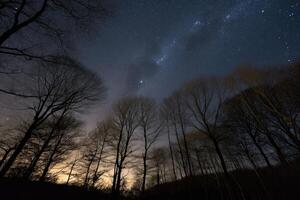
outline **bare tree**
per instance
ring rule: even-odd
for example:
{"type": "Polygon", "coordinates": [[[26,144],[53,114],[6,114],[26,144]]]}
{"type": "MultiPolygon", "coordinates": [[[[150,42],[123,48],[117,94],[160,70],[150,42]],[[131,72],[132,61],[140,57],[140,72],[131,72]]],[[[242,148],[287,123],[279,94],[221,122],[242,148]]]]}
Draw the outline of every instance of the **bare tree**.
{"type": "Polygon", "coordinates": [[[67,175],[68,177],[66,183],[67,184],[69,184],[71,180],[73,175],[73,171],[74,171],[76,165],[80,159],[78,158],[78,154],[76,154],[74,160],[70,163],[69,163],[71,166],[69,171],[67,175]]]}
{"type": "Polygon", "coordinates": [[[0,64],[0,93],[21,98],[32,98],[32,94],[22,91],[22,83],[18,84],[20,79],[26,74],[27,69],[34,61],[41,62],[47,62],[61,64],[62,60],[56,59],[56,55],[69,55],[73,51],[72,44],[80,34],[81,37],[91,33],[91,28],[96,27],[98,23],[111,14],[109,5],[100,0],[91,0],[87,1],[83,0],[42,0],[38,1],[34,0],[4,0],[0,2],[0,53],[1,57],[0,64]],[[6,79],[10,80],[14,86],[5,82],[6,79]]]}
{"type": "Polygon", "coordinates": [[[73,116],[69,114],[64,117],[58,126],[55,136],[51,141],[49,145],[49,149],[43,158],[41,164],[39,176],[39,181],[44,181],[48,178],[52,176],[51,169],[68,159],[68,158],[74,151],[78,149],[78,141],[80,130],[82,123],[73,116]]]}
{"type": "Polygon", "coordinates": [[[168,103],[166,102],[161,106],[160,115],[160,119],[163,123],[164,126],[167,130],[168,143],[170,154],[172,165],[172,169],[175,181],[176,179],[177,181],[177,177],[175,164],[174,153],[171,137],[171,131],[170,129],[171,125],[170,120],[171,122],[171,113],[169,109],[168,103]]]}
{"type": "Polygon", "coordinates": [[[2,166],[6,161],[6,160],[9,156],[11,152],[15,149],[16,139],[15,139],[10,135],[7,136],[9,137],[3,137],[3,138],[0,142],[0,148],[1,156],[2,156],[0,160],[0,170],[2,166]]]}
{"type": "Polygon", "coordinates": [[[97,128],[91,132],[87,139],[88,139],[86,146],[83,150],[84,150],[83,158],[84,162],[85,163],[83,168],[86,170],[84,180],[84,186],[86,187],[90,187],[88,186],[94,187],[96,183],[103,174],[104,172],[100,170],[100,165],[103,160],[105,156],[105,151],[108,146],[108,142],[111,126],[111,122],[109,121],[104,121],[99,123],[98,122],[97,128]],[[91,168],[94,167],[94,169],[91,168]]]}
{"type": "Polygon", "coordinates": [[[191,155],[192,161],[196,162],[195,163],[194,166],[198,166],[195,168],[199,169],[194,172],[199,174],[202,175],[206,174],[204,167],[204,160],[206,152],[207,146],[204,145],[208,143],[208,140],[206,136],[207,135],[200,135],[197,131],[193,131],[193,132],[188,133],[188,138],[187,136],[188,141],[188,145],[190,146],[191,151],[191,155]]]}
{"type": "MultiPolygon", "coordinates": [[[[0,17],[1,21],[0,32],[0,53],[17,57],[22,57],[26,59],[40,59],[46,61],[52,60],[44,54],[45,47],[41,52],[41,46],[46,47],[55,43],[59,46],[54,49],[64,48],[64,43],[73,31],[73,33],[80,27],[86,30],[88,26],[95,23],[95,20],[108,14],[107,9],[104,8],[102,1],[66,0],[68,1],[58,0],[44,0],[40,1],[28,0],[18,0],[14,1],[0,1],[0,17]],[[34,35],[35,36],[27,40],[22,38],[27,37],[34,35]],[[40,50],[36,49],[37,45],[40,50]],[[39,41],[45,41],[42,43],[39,41]]],[[[54,48],[47,48],[48,51],[54,48]]]]}
{"type": "MultiPolygon", "coordinates": [[[[248,111],[256,121],[258,127],[260,132],[266,136],[271,146],[274,150],[279,160],[282,164],[287,165],[286,156],[281,147],[279,142],[276,138],[277,133],[278,135],[278,130],[274,131],[273,127],[275,122],[276,124],[278,119],[276,116],[274,119],[274,114],[278,111],[276,107],[279,106],[274,104],[274,99],[270,93],[274,84],[277,82],[277,78],[270,79],[268,74],[270,72],[253,68],[241,68],[236,72],[235,79],[235,87],[242,85],[248,87],[244,91],[239,94],[243,104],[247,107],[248,111]],[[247,75],[244,74],[247,73],[247,75]]],[[[276,96],[274,95],[274,96],[276,100],[276,96]]]]}
{"type": "Polygon", "coordinates": [[[46,64],[41,63],[30,75],[31,80],[29,83],[32,99],[32,104],[29,108],[33,117],[29,122],[28,128],[25,132],[23,137],[12,154],[3,167],[0,172],[0,177],[4,176],[31,137],[34,131],[51,116],[66,111],[64,110],[73,111],[79,111],[83,106],[87,106],[92,102],[102,98],[104,93],[104,89],[103,84],[99,78],[93,73],[85,69],[73,60],[66,58],[58,58],[59,60],[63,60],[64,64],[59,66],[46,64]]]}
{"type": "Polygon", "coordinates": [[[149,158],[148,159],[148,154],[150,150],[153,145],[157,140],[159,135],[161,126],[160,125],[158,119],[158,113],[156,105],[154,101],[154,100],[146,98],[140,97],[139,100],[139,117],[140,127],[142,132],[143,144],[143,157],[142,155],[143,161],[143,172],[142,185],[141,189],[143,193],[145,190],[148,167],[147,162],[149,158]]]}
{"type": "Polygon", "coordinates": [[[224,100],[228,97],[228,92],[226,87],[225,80],[218,80],[214,78],[209,79],[199,79],[192,81],[186,85],[184,89],[186,93],[187,97],[187,106],[193,117],[192,120],[193,127],[201,134],[206,134],[213,144],[216,152],[220,160],[222,168],[226,176],[229,176],[224,156],[221,149],[220,142],[224,139],[224,135],[221,128],[222,122],[222,115],[221,111],[224,100]]]}
{"type": "MultiPolygon", "coordinates": [[[[34,156],[31,162],[24,175],[24,179],[29,179],[31,175],[35,172],[35,169],[39,161],[43,164],[43,163],[47,163],[48,154],[53,151],[53,146],[57,139],[57,138],[61,138],[61,143],[57,146],[56,150],[60,150],[60,157],[65,154],[67,154],[74,149],[75,145],[75,139],[77,135],[78,130],[82,123],[69,114],[67,116],[63,111],[60,116],[54,115],[51,120],[47,125],[49,126],[44,133],[43,131],[44,136],[41,144],[34,156]]],[[[39,167],[42,168],[42,166],[39,167]]]]}
{"type": "Polygon", "coordinates": [[[153,169],[152,176],[155,181],[155,184],[153,184],[158,186],[162,183],[168,182],[167,181],[166,175],[167,161],[167,149],[162,147],[158,148],[154,148],[151,153],[151,162],[150,164],[154,170],[153,169]]]}
{"type": "Polygon", "coordinates": [[[177,143],[182,161],[184,172],[186,176],[190,176],[193,175],[192,165],[190,155],[189,148],[186,137],[187,126],[189,123],[189,118],[185,102],[185,98],[182,92],[180,91],[181,92],[176,92],[171,96],[165,100],[164,104],[164,108],[165,112],[168,112],[169,117],[168,119],[173,126],[173,130],[174,130],[177,141],[177,143]],[[180,140],[182,135],[182,137],[183,145],[180,140]],[[178,134],[181,133],[180,135],[178,134]]]}
{"type": "Polygon", "coordinates": [[[132,142],[134,134],[139,125],[139,113],[138,98],[132,97],[134,98],[128,98],[122,99],[113,106],[113,114],[112,118],[114,125],[114,129],[115,129],[113,138],[112,143],[113,148],[116,154],[114,166],[112,189],[113,193],[118,195],[120,192],[121,183],[122,175],[122,170],[124,169],[126,161],[129,155],[133,153],[132,142]]]}
{"type": "Polygon", "coordinates": [[[60,125],[62,120],[63,120],[65,114],[66,113],[62,112],[61,116],[57,117],[54,114],[54,118],[52,123],[52,125],[50,121],[49,125],[49,129],[47,130],[46,131],[43,143],[39,149],[38,150],[29,166],[24,176],[24,178],[28,179],[31,175],[33,172],[35,167],[43,153],[45,152],[48,147],[50,142],[55,136],[56,133],[62,130],[57,130],[62,128],[61,127],[60,125]]]}
{"type": "MultiPolygon", "coordinates": [[[[246,148],[249,141],[244,141],[251,139],[253,145],[258,151],[263,158],[267,166],[271,169],[272,165],[264,147],[267,142],[265,136],[260,133],[259,129],[259,125],[256,120],[253,116],[249,111],[247,106],[243,102],[239,95],[227,100],[224,107],[223,111],[226,117],[225,121],[228,125],[227,127],[235,134],[235,138],[239,138],[242,139],[242,143],[243,149],[248,151],[249,148],[246,148]]],[[[254,151],[253,149],[252,147],[252,151],[254,151]]]]}

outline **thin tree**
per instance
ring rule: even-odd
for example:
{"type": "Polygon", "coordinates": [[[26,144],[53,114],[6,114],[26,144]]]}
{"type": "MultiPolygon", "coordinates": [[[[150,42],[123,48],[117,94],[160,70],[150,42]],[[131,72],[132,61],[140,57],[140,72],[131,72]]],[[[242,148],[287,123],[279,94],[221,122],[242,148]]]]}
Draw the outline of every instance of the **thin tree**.
{"type": "Polygon", "coordinates": [[[68,177],[66,182],[67,186],[70,182],[73,175],[73,172],[75,167],[79,160],[77,153],[73,161],[70,163],[71,165],[68,175],[68,177]]]}
{"type": "Polygon", "coordinates": [[[256,120],[253,116],[240,98],[239,95],[236,96],[227,100],[224,107],[223,111],[224,111],[226,116],[225,119],[229,129],[236,134],[236,138],[248,138],[252,140],[252,143],[254,147],[258,150],[260,154],[263,158],[267,166],[271,169],[273,168],[270,159],[266,153],[265,154],[264,144],[262,143],[266,143],[266,139],[259,131],[259,125],[256,120]]]}
{"type": "Polygon", "coordinates": [[[113,171],[112,192],[117,195],[120,193],[122,176],[122,171],[129,155],[133,153],[132,144],[133,136],[135,132],[139,125],[138,104],[138,98],[132,97],[122,99],[116,103],[113,107],[113,113],[112,117],[113,123],[113,128],[115,129],[114,134],[112,140],[112,146],[115,151],[115,161],[113,171]]]}
{"type": "Polygon", "coordinates": [[[65,114],[66,113],[64,109],[60,116],[55,116],[54,114],[53,118],[54,118],[52,122],[48,123],[49,125],[49,127],[45,134],[46,136],[41,147],[35,155],[32,161],[26,171],[24,177],[25,179],[29,179],[35,168],[39,160],[42,155],[46,150],[48,147],[51,140],[55,138],[55,134],[59,133],[60,132],[62,128],[69,128],[67,127],[62,127],[61,124],[63,120],[66,120],[65,114]]]}
{"type": "Polygon", "coordinates": [[[108,121],[104,121],[99,123],[98,122],[97,128],[90,133],[87,139],[87,141],[85,145],[85,148],[83,148],[84,153],[83,154],[83,159],[84,165],[82,166],[85,171],[85,177],[84,175],[83,185],[86,187],[90,187],[88,186],[94,187],[96,183],[99,179],[100,177],[103,173],[99,171],[100,165],[103,160],[104,154],[106,152],[104,152],[108,144],[107,144],[109,136],[111,125],[108,121]],[[91,169],[94,167],[96,169],[91,169]]]}
{"type": "Polygon", "coordinates": [[[58,125],[56,132],[53,138],[50,142],[49,145],[49,149],[48,151],[43,154],[45,154],[41,160],[42,163],[40,169],[41,169],[41,173],[39,179],[41,181],[45,181],[50,170],[52,166],[54,166],[59,163],[67,159],[67,158],[74,150],[78,148],[78,145],[76,141],[78,137],[78,133],[80,129],[81,125],[81,122],[71,115],[66,115],[61,121],[58,125]]]}
{"type": "Polygon", "coordinates": [[[174,153],[171,137],[171,132],[170,128],[171,124],[170,123],[171,113],[170,113],[168,108],[167,103],[164,103],[161,107],[160,114],[160,118],[162,122],[163,120],[163,125],[167,130],[168,143],[170,154],[172,164],[172,168],[174,179],[177,180],[177,177],[175,164],[174,153]]]}
{"type": "Polygon", "coordinates": [[[148,167],[147,162],[149,158],[148,159],[148,154],[151,149],[152,145],[157,141],[160,131],[160,127],[161,127],[158,120],[158,113],[156,105],[154,101],[154,100],[146,98],[141,97],[140,99],[139,97],[139,117],[140,127],[142,132],[143,144],[143,154],[142,159],[143,157],[143,172],[142,185],[141,189],[143,193],[145,190],[148,167]]]}

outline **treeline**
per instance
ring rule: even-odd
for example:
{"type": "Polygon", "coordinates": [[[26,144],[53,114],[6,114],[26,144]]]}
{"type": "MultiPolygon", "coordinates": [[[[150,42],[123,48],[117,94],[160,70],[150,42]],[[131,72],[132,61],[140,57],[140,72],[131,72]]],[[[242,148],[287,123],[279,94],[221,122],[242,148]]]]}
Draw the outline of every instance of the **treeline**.
{"type": "MultiPolygon", "coordinates": [[[[263,189],[265,186],[258,171],[262,168],[267,168],[271,172],[280,165],[287,171],[291,171],[296,168],[293,162],[299,158],[299,122],[300,66],[296,64],[292,66],[279,68],[260,69],[249,67],[242,67],[237,69],[231,74],[224,77],[205,77],[190,81],[172,95],[164,100],[160,108],[160,120],[164,127],[164,131],[167,135],[168,145],[153,150],[155,156],[152,157],[156,170],[150,177],[149,184],[153,186],[163,183],[197,175],[212,175],[223,174],[229,185],[239,186],[229,172],[237,170],[253,169],[263,189]]],[[[280,175],[274,172],[274,180],[279,181],[275,177],[280,175]]]]}
{"type": "Polygon", "coordinates": [[[0,151],[0,178],[9,177],[16,177],[26,180],[61,182],[79,185],[89,189],[99,188],[111,191],[115,194],[119,194],[129,187],[143,192],[148,188],[164,183],[188,178],[214,176],[221,187],[231,186],[242,189],[232,175],[235,170],[248,169],[254,171],[261,188],[265,187],[261,172],[262,168],[272,172],[279,166],[291,173],[299,156],[300,146],[299,130],[300,64],[295,64],[287,67],[258,69],[249,67],[240,68],[226,77],[202,77],[186,84],[172,95],[159,104],[147,97],[127,97],[114,103],[111,114],[89,133],[84,133],[80,114],[95,103],[103,100],[105,96],[105,86],[100,78],[67,55],[72,53],[71,44],[79,34],[88,32],[88,28],[95,25],[99,18],[108,15],[100,0],[83,1],[52,0],[34,1],[17,0],[0,2],[0,92],[2,105],[9,108],[2,111],[0,151]],[[227,184],[223,185],[219,181],[224,174],[227,184]],[[12,119],[5,120],[6,115],[12,119]]]}
{"type": "Polygon", "coordinates": [[[1,177],[17,177],[28,180],[51,181],[63,181],[67,184],[75,184],[91,189],[107,189],[115,194],[119,194],[129,188],[144,193],[147,188],[188,177],[205,176],[225,176],[226,184],[241,187],[232,176],[232,171],[243,170],[253,170],[263,189],[266,187],[261,178],[260,169],[272,171],[279,166],[291,171],[295,161],[299,158],[300,144],[299,132],[300,86],[300,65],[293,65],[286,67],[261,69],[249,67],[239,68],[228,76],[204,77],[188,82],[158,105],[152,98],[135,96],[126,97],[113,104],[111,114],[104,120],[98,123],[97,127],[88,134],[83,134],[81,128],[83,123],[79,121],[76,113],[83,110],[104,94],[104,87],[99,78],[70,59],[64,58],[64,64],[59,67],[49,64],[36,66],[32,72],[27,74],[30,78],[25,80],[30,89],[26,90],[26,104],[30,110],[26,115],[28,119],[21,123],[15,131],[8,131],[2,134],[0,172],[1,177]]]}
{"type": "Polygon", "coordinates": [[[96,25],[96,21],[110,15],[108,9],[104,6],[103,1],[95,0],[88,1],[80,0],[73,1],[59,0],[43,0],[39,1],[25,0],[18,0],[14,1],[0,1],[0,73],[1,123],[1,144],[0,177],[9,176],[21,176],[25,179],[38,178],[44,180],[48,178],[49,170],[56,164],[64,160],[66,155],[74,149],[75,141],[81,125],[74,113],[80,112],[93,102],[102,99],[105,90],[102,81],[92,72],[86,69],[69,56],[72,52],[72,43],[75,38],[90,33],[89,29],[92,25],[96,25]],[[9,124],[11,120],[13,124],[9,124]]]}

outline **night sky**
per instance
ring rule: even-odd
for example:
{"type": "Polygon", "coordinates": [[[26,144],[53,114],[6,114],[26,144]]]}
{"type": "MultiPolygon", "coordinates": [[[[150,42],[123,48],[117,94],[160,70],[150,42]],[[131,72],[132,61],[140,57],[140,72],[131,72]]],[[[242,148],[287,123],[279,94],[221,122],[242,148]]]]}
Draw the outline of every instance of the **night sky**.
{"type": "MultiPolygon", "coordinates": [[[[77,54],[80,61],[101,75],[105,82],[108,89],[108,97],[105,102],[104,108],[108,108],[110,103],[122,96],[136,94],[145,95],[160,100],[168,95],[186,81],[201,75],[224,74],[228,73],[240,64],[250,64],[260,66],[286,64],[296,61],[300,56],[300,0],[184,0],[111,0],[110,2],[113,6],[113,15],[98,27],[92,27],[98,31],[88,38],[82,39],[77,42],[77,54]]],[[[99,119],[99,113],[96,112],[92,115],[98,116],[90,118],[99,119]]]]}

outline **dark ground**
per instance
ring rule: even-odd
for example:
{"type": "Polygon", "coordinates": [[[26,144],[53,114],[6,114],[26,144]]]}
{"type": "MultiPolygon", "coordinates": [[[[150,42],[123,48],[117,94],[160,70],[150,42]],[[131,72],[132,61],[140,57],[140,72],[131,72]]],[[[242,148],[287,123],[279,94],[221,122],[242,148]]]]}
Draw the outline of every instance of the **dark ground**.
{"type": "Polygon", "coordinates": [[[34,182],[24,181],[16,179],[2,179],[0,182],[0,195],[1,193],[0,199],[14,200],[54,200],[58,200],[62,199],[67,200],[69,199],[74,200],[94,199],[105,200],[111,199],[109,194],[104,193],[99,191],[88,191],[79,187],[75,186],[60,185],[48,183],[34,182]]]}
{"type": "MultiPolygon", "coordinates": [[[[126,198],[126,199],[145,200],[165,200],[184,199],[182,200],[195,199],[212,200],[216,199],[225,200],[229,199],[256,200],[296,200],[300,199],[300,168],[294,166],[287,167],[280,167],[272,170],[264,169],[260,170],[256,173],[251,170],[243,170],[232,172],[230,182],[221,174],[217,175],[199,176],[188,178],[175,182],[163,184],[150,189],[141,197],[126,198]]],[[[19,200],[29,199],[34,200],[40,199],[45,200],[54,200],[67,199],[78,200],[89,199],[108,200],[113,199],[111,195],[107,193],[99,191],[91,191],[75,186],[60,185],[47,183],[24,181],[16,179],[2,179],[0,182],[0,199],[19,200]]]]}
{"type": "Polygon", "coordinates": [[[300,200],[300,168],[291,166],[287,168],[289,169],[280,167],[272,170],[264,169],[257,171],[257,173],[251,170],[240,170],[231,173],[231,180],[226,179],[223,175],[198,176],[175,182],[160,185],[148,190],[143,199],[146,200],[160,199],[164,200],[183,199],[183,200],[194,199],[212,200],[217,199],[224,200],[231,199],[240,200],[238,199],[247,200],[300,200]]]}

